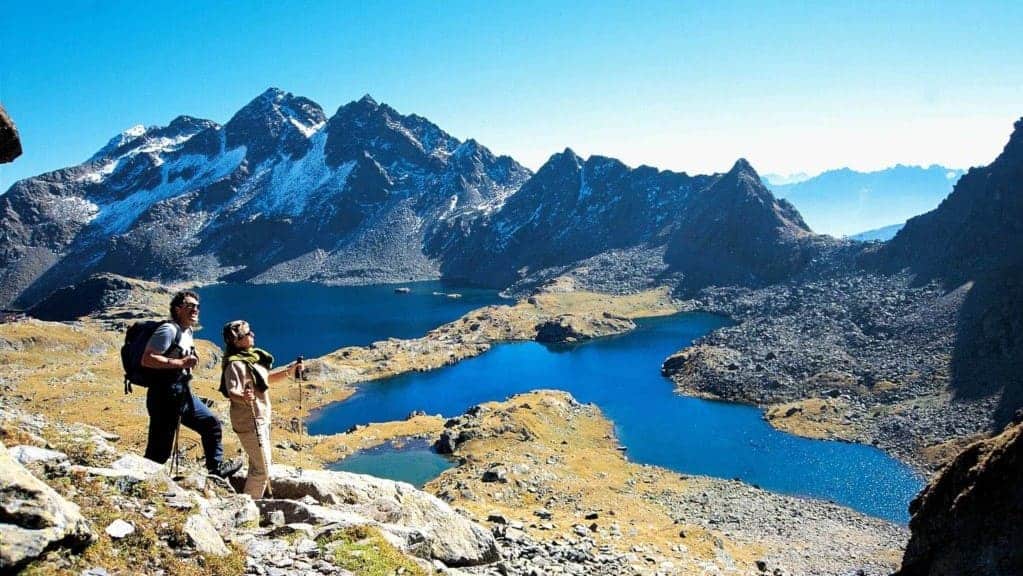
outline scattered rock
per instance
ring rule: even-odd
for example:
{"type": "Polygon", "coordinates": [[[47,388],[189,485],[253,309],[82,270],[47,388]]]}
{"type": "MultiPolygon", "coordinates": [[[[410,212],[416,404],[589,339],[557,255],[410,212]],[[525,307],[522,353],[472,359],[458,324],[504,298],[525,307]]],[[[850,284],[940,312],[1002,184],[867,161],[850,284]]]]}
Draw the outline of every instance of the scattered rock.
{"type": "Polygon", "coordinates": [[[105,532],[113,539],[117,540],[125,537],[135,532],[135,526],[132,524],[121,519],[116,519],[105,528],[105,532]]]}
{"type": "Polygon", "coordinates": [[[14,571],[52,547],[66,547],[76,551],[92,542],[95,537],[88,523],[81,514],[78,506],[66,500],[47,485],[36,478],[10,455],[6,447],[0,442],[0,517],[3,521],[0,525],[0,572],[14,571]]]}

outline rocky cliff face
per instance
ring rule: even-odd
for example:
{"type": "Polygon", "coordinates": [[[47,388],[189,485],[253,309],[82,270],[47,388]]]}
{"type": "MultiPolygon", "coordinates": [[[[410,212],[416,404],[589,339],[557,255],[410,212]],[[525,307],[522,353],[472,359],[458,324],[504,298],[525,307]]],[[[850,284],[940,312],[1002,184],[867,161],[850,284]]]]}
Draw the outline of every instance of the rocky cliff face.
{"type": "Polygon", "coordinates": [[[1016,574],[1023,573],[1023,537],[1019,529],[1023,516],[1023,425],[1017,421],[997,437],[969,446],[911,503],[911,535],[898,576],[930,576],[968,574],[980,576],[1016,574]]]}

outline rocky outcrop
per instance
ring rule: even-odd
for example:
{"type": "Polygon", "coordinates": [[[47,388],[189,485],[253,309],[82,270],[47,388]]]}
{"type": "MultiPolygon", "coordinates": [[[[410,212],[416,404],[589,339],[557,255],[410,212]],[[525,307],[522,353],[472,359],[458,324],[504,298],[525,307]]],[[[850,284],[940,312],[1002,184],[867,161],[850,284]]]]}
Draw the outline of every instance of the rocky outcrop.
{"type": "Polygon", "coordinates": [[[16,445],[11,452],[30,467],[27,471],[0,443],[0,574],[28,565],[79,573],[98,560],[113,574],[123,562],[139,573],[152,573],[160,569],[173,573],[192,573],[197,569],[186,560],[201,557],[203,563],[226,562],[244,566],[247,574],[265,574],[269,565],[277,575],[348,574],[334,559],[333,551],[352,545],[367,534],[379,533],[408,566],[418,563],[431,571],[452,566],[475,566],[496,561],[501,555],[493,535],[437,498],[407,484],[355,474],[274,466],[271,479],[276,499],[255,500],[206,475],[186,459],[179,475],[171,479],[165,467],[129,452],[123,453],[108,445],[102,453],[86,444],[95,429],[74,423],[55,423],[0,404],[0,436],[18,435],[35,443],[64,445],[72,456],[31,444],[16,445]],[[78,553],[98,538],[117,549],[113,559],[100,553],[76,554],[74,562],[62,554],[46,554],[47,550],[64,546],[78,553]],[[87,518],[98,524],[101,534],[93,535],[87,518]],[[40,436],[21,433],[29,424],[40,436]]]}
{"type": "Polygon", "coordinates": [[[968,447],[921,492],[911,504],[910,537],[898,576],[937,576],[967,574],[982,576],[1017,574],[1023,573],[1023,534],[1019,529],[1023,515],[1023,423],[1017,422],[995,437],[968,447]]]}
{"type": "Polygon", "coordinates": [[[635,323],[630,319],[616,316],[608,311],[598,317],[567,314],[558,316],[537,324],[535,340],[542,343],[573,343],[587,340],[604,335],[624,333],[635,328],[635,323]]]}
{"type": "Polygon", "coordinates": [[[956,329],[956,344],[952,364],[954,390],[958,396],[977,397],[1001,393],[1002,399],[997,410],[997,423],[1003,426],[1023,403],[1023,288],[1023,126],[1020,118],[1001,154],[988,166],[973,168],[959,180],[953,191],[935,210],[914,218],[889,242],[865,254],[862,260],[866,265],[885,270],[906,269],[914,275],[917,283],[938,280],[949,290],[962,286],[970,291],[960,311],[956,329]]]}
{"type": "MultiPolygon", "coordinates": [[[[74,285],[58,289],[30,308],[27,313],[34,318],[51,321],[68,321],[91,315],[109,318],[118,316],[125,317],[143,314],[157,294],[168,300],[171,296],[170,291],[156,284],[139,281],[111,274],[96,274],[74,285]]],[[[150,310],[163,316],[165,310],[150,310]]]]}
{"type": "Polygon", "coordinates": [[[729,317],[736,322],[695,341],[692,346],[666,359],[661,371],[686,393],[783,408],[780,413],[769,409],[767,416],[774,425],[794,433],[876,445],[923,469],[938,465],[949,451],[938,448],[992,430],[998,394],[959,396],[950,387],[958,315],[968,294],[964,289],[947,293],[937,285],[913,286],[909,277],[859,272],[854,263],[860,249],[853,244],[826,254],[814,269],[792,281],[756,290],[711,288],[700,291],[692,306],[729,317]]]}
{"type": "Polygon", "coordinates": [[[502,546],[502,563],[471,571],[474,575],[568,573],[600,575],[643,574],[889,574],[897,565],[897,558],[908,535],[906,529],[829,503],[776,494],[736,481],[686,475],[660,468],[630,463],[621,452],[611,424],[593,404],[581,404],[563,391],[540,390],[476,406],[446,422],[440,441],[458,457],[458,465],[427,485],[427,489],[488,523],[502,546]]]}
{"type": "Polygon", "coordinates": [[[21,155],[22,151],[20,139],[16,127],[1,104],[0,106],[0,163],[9,163],[21,155]]]}
{"type": "MultiPolygon", "coordinates": [[[[0,443],[0,573],[12,573],[50,548],[63,547],[78,551],[92,542],[95,537],[89,524],[82,515],[78,506],[62,497],[46,484],[34,476],[12,457],[3,443],[0,443]]],[[[23,459],[26,451],[18,450],[23,459]]]]}
{"type": "Polygon", "coordinates": [[[419,549],[430,558],[439,560],[450,566],[463,566],[489,563],[498,559],[497,545],[492,535],[486,530],[458,514],[444,502],[407,484],[351,473],[275,468],[272,481],[275,498],[297,500],[308,496],[321,505],[337,511],[367,518],[380,524],[383,529],[395,535],[402,543],[419,549]],[[408,534],[409,529],[415,531],[414,537],[408,534]]]}

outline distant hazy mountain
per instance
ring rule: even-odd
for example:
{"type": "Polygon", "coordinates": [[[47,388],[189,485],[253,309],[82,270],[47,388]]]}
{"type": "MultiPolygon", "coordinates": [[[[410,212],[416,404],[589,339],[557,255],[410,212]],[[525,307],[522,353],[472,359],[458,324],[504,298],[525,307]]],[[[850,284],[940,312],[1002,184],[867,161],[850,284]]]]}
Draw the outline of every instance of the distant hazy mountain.
{"type": "Polygon", "coordinates": [[[886,241],[892,239],[903,227],[905,223],[902,223],[867,231],[849,236],[850,239],[864,242],[869,241],[886,241]]]}
{"type": "Polygon", "coordinates": [[[779,280],[808,261],[805,241],[812,234],[791,204],[775,198],[743,159],[728,174],[696,175],[629,167],[610,157],[579,158],[570,150],[554,155],[535,175],[507,156],[496,156],[474,140],[459,141],[422,117],[402,114],[368,96],[345,105],[329,118],[316,102],[271,88],[238,111],[225,125],[181,115],[165,127],[135,127],[113,138],[85,163],[16,182],[0,199],[0,304],[29,305],[58,288],[100,271],[159,281],[311,281],[341,283],[395,282],[446,277],[502,288],[541,272],[621,249],[638,255],[658,274],[665,272],[691,286],[713,282],[759,284],[779,280]]]}
{"type": "Polygon", "coordinates": [[[935,165],[928,168],[898,165],[892,168],[874,172],[859,172],[846,168],[828,171],[807,180],[791,184],[768,183],[768,187],[778,196],[787,199],[797,208],[814,231],[839,237],[893,225],[934,208],[948,195],[955,183],[964,172],[935,165]]]}
{"type": "Polygon", "coordinates": [[[765,174],[761,177],[764,183],[770,186],[774,186],[792,184],[802,182],[811,178],[809,174],[801,172],[786,175],[776,174],[765,174]]]}

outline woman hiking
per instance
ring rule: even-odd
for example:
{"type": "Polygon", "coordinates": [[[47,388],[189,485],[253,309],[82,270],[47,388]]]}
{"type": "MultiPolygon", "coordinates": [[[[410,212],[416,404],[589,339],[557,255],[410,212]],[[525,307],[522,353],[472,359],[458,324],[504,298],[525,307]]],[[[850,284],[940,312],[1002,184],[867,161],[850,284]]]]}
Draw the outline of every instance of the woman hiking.
{"type": "Polygon", "coordinates": [[[223,333],[225,352],[222,368],[221,390],[230,400],[230,417],[233,429],[237,434],[249,458],[248,474],[243,491],[254,499],[261,499],[269,487],[269,473],[271,464],[270,437],[271,405],[268,391],[270,383],[288,376],[288,370],[280,370],[270,373],[274,358],[269,352],[255,347],[255,335],[248,323],[241,319],[224,324],[223,333]]]}

